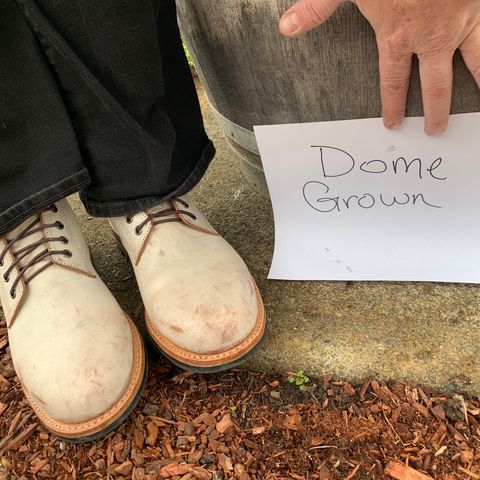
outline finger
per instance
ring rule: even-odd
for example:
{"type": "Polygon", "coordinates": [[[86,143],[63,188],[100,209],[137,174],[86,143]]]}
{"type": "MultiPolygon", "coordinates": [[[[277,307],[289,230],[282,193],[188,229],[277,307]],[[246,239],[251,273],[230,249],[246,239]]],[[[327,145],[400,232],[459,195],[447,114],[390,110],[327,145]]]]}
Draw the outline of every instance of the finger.
{"type": "Polygon", "coordinates": [[[381,44],[379,47],[379,60],[380,82],[381,97],[384,123],[385,127],[389,129],[395,129],[399,128],[405,115],[405,111],[407,99],[411,70],[412,58],[413,54],[407,51],[396,51],[386,45],[381,44]]]}
{"type": "Polygon", "coordinates": [[[284,13],[279,23],[279,28],[281,33],[286,36],[296,36],[306,32],[326,21],[335,11],[343,0],[300,0],[284,13]]]}
{"type": "Polygon", "coordinates": [[[478,28],[471,32],[461,45],[460,48],[465,64],[472,74],[480,89],[480,28],[478,28]]]}
{"type": "Polygon", "coordinates": [[[422,90],[423,105],[425,117],[425,132],[430,135],[441,133],[447,128],[451,105],[453,74],[453,53],[444,57],[429,57],[423,58],[419,56],[421,86],[422,90]]]}

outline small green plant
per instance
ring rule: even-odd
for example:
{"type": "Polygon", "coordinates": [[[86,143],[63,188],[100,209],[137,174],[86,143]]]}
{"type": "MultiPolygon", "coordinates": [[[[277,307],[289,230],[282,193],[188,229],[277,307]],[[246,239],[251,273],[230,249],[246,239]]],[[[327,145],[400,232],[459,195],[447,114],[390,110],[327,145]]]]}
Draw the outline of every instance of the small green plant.
{"type": "Polygon", "coordinates": [[[305,390],[305,386],[309,381],[310,383],[310,378],[302,371],[304,370],[300,370],[295,373],[290,373],[288,379],[289,382],[294,384],[298,386],[299,390],[303,392],[305,390]]]}
{"type": "Polygon", "coordinates": [[[229,408],[232,413],[235,413],[237,409],[236,405],[231,404],[229,408]]]}
{"type": "Polygon", "coordinates": [[[189,52],[185,42],[182,40],[184,50],[185,54],[186,57],[189,64],[189,65],[193,65],[192,59],[189,52]]]}
{"type": "Polygon", "coordinates": [[[195,66],[193,62],[190,54],[187,47],[186,43],[182,40],[184,52],[188,62],[188,64],[192,73],[193,77],[197,77],[197,72],[196,74],[195,66]]]}

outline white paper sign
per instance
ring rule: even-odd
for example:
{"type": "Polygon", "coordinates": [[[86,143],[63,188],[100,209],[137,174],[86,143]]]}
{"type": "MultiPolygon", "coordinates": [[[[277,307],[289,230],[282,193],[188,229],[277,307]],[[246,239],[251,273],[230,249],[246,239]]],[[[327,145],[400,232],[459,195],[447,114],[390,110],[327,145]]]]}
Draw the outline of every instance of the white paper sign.
{"type": "Polygon", "coordinates": [[[384,129],[381,119],[373,119],[254,127],[273,204],[275,223],[275,250],[269,278],[303,280],[380,280],[395,281],[480,282],[480,113],[452,115],[447,132],[440,136],[430,137],[423,134],[423,118],[407,118],[401,130],[392,132],[384,129]]]}

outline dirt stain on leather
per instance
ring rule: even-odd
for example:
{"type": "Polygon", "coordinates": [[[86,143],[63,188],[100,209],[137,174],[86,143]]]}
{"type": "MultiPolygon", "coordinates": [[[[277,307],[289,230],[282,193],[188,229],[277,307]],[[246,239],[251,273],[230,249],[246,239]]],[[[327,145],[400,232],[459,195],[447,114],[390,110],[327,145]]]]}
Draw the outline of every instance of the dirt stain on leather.
{"type": "Polygon", "coordinates": [[[232,321],[232,322],[227,324],[224,328],[221,333],[221,339],[223,343],[225,343],[229,342],[236,336],[237,332],[237,326],[236,321],[232,321]]]}
{"type": "Polygon", "coordinates": [[[36,401],[39,401],[37,402],[43,405],[46,405],[46,403],[39,395],[35,394],[32,393],[31,395],[33,396],[36,401]]]}
{"type": "Polygon", "coordinates": [[[252,279],[248,282],[248,286],[249,292],[252,298],[256,298],[257,294],[257,292],[255,284],[253,279],[252,279]]]}
{"type": "Polygon", "coordinates": [[[93,387],[100,391],[103,390],[102,376],[98,371],[97,367],[93,366],[94,367],[88,367],[83,370],[84,377],[86,381],[90,383],[93,387]]]}
{"type": "Polygon", "coordinates": [[[210,307],[202,305],[198,305],[195,310],[195,315],[197,315],[206,328],[215,334],[219,339],[222,344],[230,342],[237,335],[237,319],[239,316],[237,312],[233,311],[229,305],[224,304],[223,306],[214,307],[210,307]]]}
{"type": "Polygon", "coordinates": [[[184,330],[181,328],[175,325],[170,325],[172,324],[168,325],[171,330],[177,333],[184,333],[184,330]]]}

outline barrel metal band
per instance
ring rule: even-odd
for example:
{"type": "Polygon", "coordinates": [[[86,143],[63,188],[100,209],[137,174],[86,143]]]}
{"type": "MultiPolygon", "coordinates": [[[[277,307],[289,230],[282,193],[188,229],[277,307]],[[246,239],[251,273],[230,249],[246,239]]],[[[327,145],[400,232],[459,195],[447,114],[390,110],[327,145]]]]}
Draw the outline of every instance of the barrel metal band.
{"type": "Polygon", "coordinates": [[[207,101],[215,114],[219,122],[227,137],[247,150],[256,155],[260,155],[254,132],[234,123],[219,112],[213,105],[209,98],[207,96],[207,101]]]}

